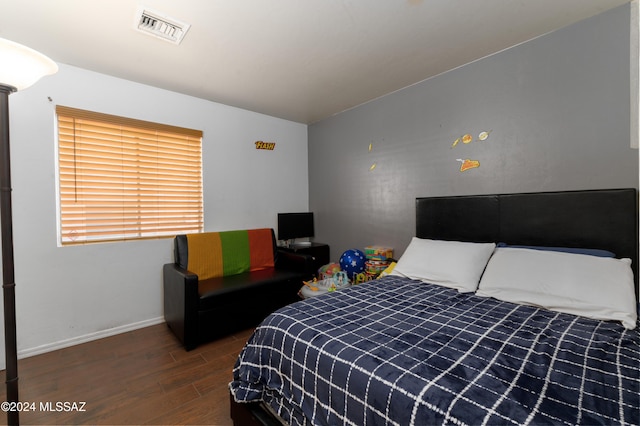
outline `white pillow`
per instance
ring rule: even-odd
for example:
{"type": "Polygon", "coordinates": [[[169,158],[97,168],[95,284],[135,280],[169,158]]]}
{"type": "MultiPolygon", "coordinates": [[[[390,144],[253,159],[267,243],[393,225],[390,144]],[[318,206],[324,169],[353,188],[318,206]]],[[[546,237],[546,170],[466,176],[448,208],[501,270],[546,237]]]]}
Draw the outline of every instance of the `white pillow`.
{"type": "Polygon", "coordinates": [[[516,248],[497,248],[489,262],[480,282],[477,294],[506,301],[541,307],[551,310],[602,320],[619,320],[625,328],[632,329],[636,327],[637,316],[633,275],[630,259],[620,259],[597,257],[586,255],[516,248]]]}
{"type": "Polygon", "coordinates": [[[393,270],[392,275],[403,276],[456,289],[460,292],[474,292],[477,288],[482,273],[495,247],[495,243],[476,243],[423,239],[414,237],[393,270]]]}

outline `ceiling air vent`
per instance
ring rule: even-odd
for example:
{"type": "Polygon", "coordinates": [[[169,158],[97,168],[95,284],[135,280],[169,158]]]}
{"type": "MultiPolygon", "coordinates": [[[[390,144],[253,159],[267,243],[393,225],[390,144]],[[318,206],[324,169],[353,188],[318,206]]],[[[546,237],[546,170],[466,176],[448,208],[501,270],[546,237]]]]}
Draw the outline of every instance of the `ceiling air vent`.
{"type": "Polygon", "coordinates": [[[168,17],[148,9],[139,9],[136,15],[135,29],[146,34],[148,34],[176,44],[180,44],[190,27],[190,25],[168,17]]]}

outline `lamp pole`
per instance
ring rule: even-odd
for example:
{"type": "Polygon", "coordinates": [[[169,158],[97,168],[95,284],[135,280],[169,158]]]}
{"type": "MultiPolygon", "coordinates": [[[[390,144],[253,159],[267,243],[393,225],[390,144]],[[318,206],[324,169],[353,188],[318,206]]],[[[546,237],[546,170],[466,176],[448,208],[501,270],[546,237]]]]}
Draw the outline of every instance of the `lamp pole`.
{"type": "Polygon", "coordinates": [[[58,66],[50,59],[38,52],[12,41],[0,38],[0,222],[3,284],[4,320],[6,374],[6,401],[10,404],[7,413],[7,424],[12,425],[19,425],[19,412],[17,408],[18,398],[18,375],[14,264],[11,189],[9,115],[9,105],[8,98],[11,93],[29,87],[43,77],[57,72],[58,66]]]}
{"type": "MultiPolygon", "coordinates": [[[[5,337],[6,383],[7,403],[18,403],[18,376],[16,326],[14,269],[11,190],[10,151],[9,130],[9,111],[8,98],[10,93],[16,91],[15,87],[0,84],[0,221],[2,253],[3,295],[4,305],[4,333],[5,337]]],[[[9,425],[19,425],[19,413],[16,409],[7,411],[7,421],[9,425]]]]}

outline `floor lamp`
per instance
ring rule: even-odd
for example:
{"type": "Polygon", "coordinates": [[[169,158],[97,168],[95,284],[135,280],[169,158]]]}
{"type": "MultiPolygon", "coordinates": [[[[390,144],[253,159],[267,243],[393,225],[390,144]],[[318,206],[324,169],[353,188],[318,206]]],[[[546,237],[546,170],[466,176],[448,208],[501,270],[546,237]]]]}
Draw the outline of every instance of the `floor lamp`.
{"type": "MultiPolygon", "coordinates": [[[[11,193],[10,149],[8,96],[13,92],[24,89],[35,83],[43,76],[55,73],[58,68],[56,64],[45,56],[29,48],[5,39],[0,39],[0,227],[1,231],[4,315],[5,350],[6,368],[6,383],[7,403],[18,403],[17,339],[16,341],[15,292],[11,193]]],[[[10,426],[19,424],[19,412],[9,410],[7,414],[7,422],[10,426]]]]}

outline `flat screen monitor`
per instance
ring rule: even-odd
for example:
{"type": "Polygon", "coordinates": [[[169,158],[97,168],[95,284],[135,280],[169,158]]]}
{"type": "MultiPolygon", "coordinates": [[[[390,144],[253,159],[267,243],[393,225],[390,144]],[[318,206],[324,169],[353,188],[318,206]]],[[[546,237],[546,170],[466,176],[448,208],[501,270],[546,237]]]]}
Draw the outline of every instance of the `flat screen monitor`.
{"type": "Polygon", "coordinates": [[[306,238],[314,236],[314,218],[312,212],[307,212],[303,213],[278,213],[278,240],[293,240],[297,238],[306,238]]]}

